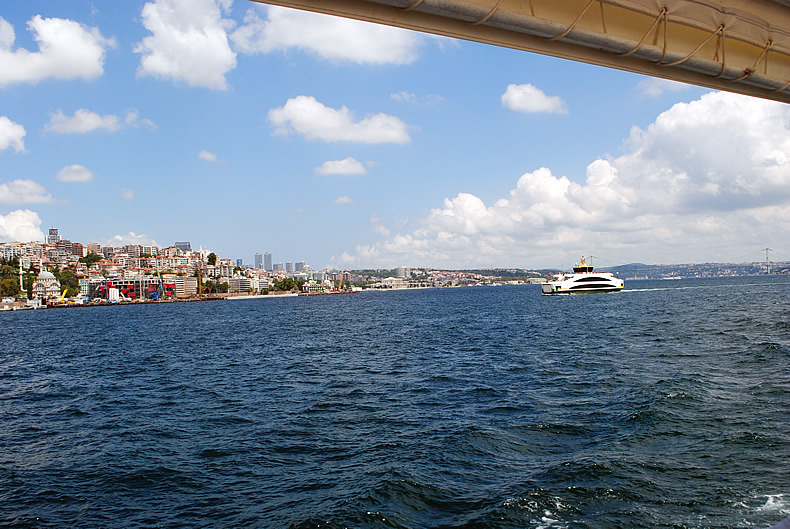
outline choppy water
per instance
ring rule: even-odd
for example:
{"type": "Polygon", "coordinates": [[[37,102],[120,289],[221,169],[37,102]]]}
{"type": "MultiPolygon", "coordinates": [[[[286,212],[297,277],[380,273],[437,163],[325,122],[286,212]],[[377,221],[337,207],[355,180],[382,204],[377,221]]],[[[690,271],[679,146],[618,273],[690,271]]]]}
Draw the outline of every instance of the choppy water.
{"type": "Polygon", "coordinates": [[[572,297],[544,297],[532,286],[408,291],[320,297],[0,313],[0,527],[10,527],[508,528],[767,528],[790,513],[790,276],[669,282],[630,281],[623,293],[572,297]]]}

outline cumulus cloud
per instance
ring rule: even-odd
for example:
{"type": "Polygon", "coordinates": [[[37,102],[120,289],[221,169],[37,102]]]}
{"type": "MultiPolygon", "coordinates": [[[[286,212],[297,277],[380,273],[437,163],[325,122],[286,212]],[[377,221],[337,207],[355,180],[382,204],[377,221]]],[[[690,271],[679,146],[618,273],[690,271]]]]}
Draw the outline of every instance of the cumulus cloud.
{"type": "Polygon", "coordinates": [[[37,213],[27,209],[13,211],[5,215],[0,215],[0,242],[21,242],[44,241],[44,235],[40,228],[41,220],[37,213]]]}
{"type": "Polygon", "coordinates": [[[315,169],[315,173],[323,175],[351,175],[366,174],[367,171],[363,164],[352,157],[348,157],[342,160],[324,162],[321,166],[315,169]]]}
{"type": "Polygon", "coordinates": [[[135,195],[133,190],[129,189],[123,189],[121,192],[121,197],[123,200],[130,201],[134,199],[135,195]]]}
{"type": "Polygon", "coordinates": [[[346,196],[342,196],[335,199],[334,203],[340,205],[344,205],[353,203],[353,201],[350,197],[346,196]]]}
{"type": "Polygon", "coordinates": [[[410,139],[406,124],[397,117],[381,113],[369,116],[356,122],[347,106],[337,110],[323,105],[312,96],[298,96],[288,100],[283,107],[271,109],[268,114],[269,120],[275,127],[275,132],[279,134],[298,133],[310,140],[320,140],[328,142],[344,141],[373,144],[382,143],[408,143],[410,139]]]}
{"type": "Polygon", "coordinates": [[[56,179],[62,182],[88,182],[94,178],[94,174],[87,168],[79,164],[73,164],[63,168],[56,174],[56,179]]]}
{"type": "Polygon", "coordinates": [[[501,101],[504,106],[515,111],[529,113],[555,113],[564,114],[568,112],[564,101],[558,96],[547,96],[543,91],[531,84],[509,84],[505,92],[501,97],[501,101]]]}
{"type": "Polygon", "coordinates": [[[106,241],[106,245],[109,246],[119,247],[127,245],[150,245],[159,246],[157,242],[144,234],[137,234],[131,231],[124,235],[117,234],[106,241]]]}
{"type": "Polygon", "coordinates": [[[783,104],[714,91],[690,103],[680,103],[665,111],[647,129],[633,128],[627,142],[627,152],[617,158],[592,160],[583,178],[575,179],[556,175],[546,167],[522,175],[508,194],[490,204],[471,193],[460,193],[412,224],[412,230],[398,233],[378,243],[358,246],[354,254],[345,254],[337,260],[344,265],[389,266],[394,262],[434,266],[482,266],[494,263],[528,267],[551,266],[570,263],[584,253],[604,255],[616,262],[691,262],[742,254],[769,241],[784,240],[790,229],[790,108],[783,104]]]}
{"type": "Polygon", "coordinates": [[[0,184],[0,203],[5,204],[21,204],[44,203],[53,203],[53,197],[49,194],[44,186],[32,180],[27,180],[17,179],[12,181],[0,184]]]}
{"type": "Polygon", "coordinates": [[[265,53],[298,49],[331,61],[346,61],[363,64],[407,64],[415,61],[418,57],[419,48],[423,41],[419,34],[407,30],[386,26],[304,11],[271,6],[264,9],[268,18],[262,19],[254,9],[249,9],[245,15],[244,24],[232,33],[231,38],[237,51],[248,54],[265,53]]]}
{"type": "Polygon", "coordinates": [[[39,52],[34,52],[21,48],[14,49],[15,33],[13,26],[0,16],[0,86],[23,82],[34,83],[49,78],[64,80],[80,78],[87,80],[92,80],[102,75],[106,51],[116,45],[115,40],[103,37],[98,28],[89,28],[71,20],[56,18],[46,18],[36,15],[27,24],[39,47],[39,52]]]}
{"type": "Polygon", "coordinates": [[[216,161],[217,158],[215,154],[211,152],[205,150],[201,150],[198,154],[198,158],[205,161],[209,161],[211,162],[216,161]]]}
{"type": "Polygon", "coordinates": [[[134,51],[142,55],[137,74],[140,78],[148,76],[185,82],[188,86],[208,88],[214,90],[226,90],[228,86],[225,75],[236,67],[236,55],[229,46],[228,33],[236,24],[230,19],[223,18],[223,13],[229,12],[232,0],[156,0],[145,4],[142,11],[143,26],[152,33],[134,47],[134,51]]]}
{"type": "Polygon", "coordinates": [[[10,120],[7,116],[0,116],[0,152],[12,147],[17,152],[22,152],[25,150],[24,143],[24,139],[26,132],[23,126],[10,120]]]}

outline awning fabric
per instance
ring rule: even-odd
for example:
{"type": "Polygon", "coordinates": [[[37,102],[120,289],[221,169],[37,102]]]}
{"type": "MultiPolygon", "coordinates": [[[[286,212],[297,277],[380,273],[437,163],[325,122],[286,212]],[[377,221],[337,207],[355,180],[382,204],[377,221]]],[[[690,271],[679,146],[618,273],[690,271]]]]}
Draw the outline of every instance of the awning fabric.
{"type": "Polygon", "coordinates": [[[409,0],[266,0],[266,3],[351,18],[555,56],[784,102],[790,102],[790,0],[409,0]]]}

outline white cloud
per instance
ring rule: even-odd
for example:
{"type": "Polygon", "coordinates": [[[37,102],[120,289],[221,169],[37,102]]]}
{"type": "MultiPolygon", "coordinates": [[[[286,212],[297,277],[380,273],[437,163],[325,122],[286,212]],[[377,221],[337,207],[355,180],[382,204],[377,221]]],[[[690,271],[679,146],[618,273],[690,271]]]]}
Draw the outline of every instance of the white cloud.
{"type": "Polygon", "coordinates": [[[228,86],[225,75],[236,67],[236,54],[230,49],[227,32],[236,24],[230,19],[223,18],[223,14],[229,11],[232,0],[156,0],[145,4],[142,11],[143,25],[152,33],[135,46],[134,51],[142,55],[137,74],[141,77],[150,76],[184,82],[190,86],[208,88],[214,90],[226,90],[228,86]]]}
{"type": "Polygon", "coordinates": [[[345,254],[338,259],[343,265],[390,266],[395,262],[429,266],[485,266],[493,263],[529,267],[568,265],[581,254],[594,253],[616,262],[688,262],[730,258],[775,241],[785,241],[790,230],[790,106],[727,93],[712,92],[691,103],[680,103],[663,113],[647,129],[634,128],[627,143],[628,152],[616,158],[593,160],[580,183],[542,168],[522,175],[507,195],[489,204],[471,193],[459,193],[410,226],[416,226],[372,245],[358,245],[354,255],[345,254]]]}
{"type": "Polygon", "coordinates": [[[13,147],[16,152],[22,152],[25,150],[24,143],[24,139],[26,132],[23,126],[10,120],[7,116],[0,116],[0,152],[13,147]]]}
{"type": "Polygon", "coordinates": [[[37,213],[26,209],[13,211],[5,215],[0,215],[0,242],[21,242],[44,241],[44,235],[40,228],[41,220],[37,213]]]}
{"type": "Polygon", "coordinates": [[[638,83],[638,90],[648,97],[657,97],[666,92],[675,92],[687,90],[689,89],[691,85],[675,81],[664,79],[650,77],[642,80],[638,83]]]}
{"type": "Polygon", "coordinates": [[[32,180],[26,180],[18,179],[6,183],[0,184],[0,203],[5,204],[21,204],[44,203],[52,203],[53,199],[44,186],[32,180]]]}
{"type": "Polygon", "coordinates": [[[79,109],[70,117],[65,116],[61,110],[59,110],[51,116],[49,123],[45,126],[45,130],[63,134],[72,133],[87,133],[99,129],[103,129],[108,132],[113,132],[120,129],[120,119],[114,115],[109,115],[101,116],[94,112],[83,109],[79,109]]]}
{"type": "Polygon", "coordinates": [[[323,175],[351,175],[366,174],[367,171],[363,164],[352,157],[348,157],[342,160],[324,162],[321,166],[315,169],[315,173],[323,175]]]}
{"type": "Polygon", "coordinates": [[[511,110],[528,113],[557,113],[564,114],[568,112],[565,104],[561,97],[557,96],[547,96],[543,91],[531,84],[525,84],[519,85],[513,84],[509,84],[505,92],[501,97],[501,101],[503,105],[511,110]]]}
{"type": "Polygon", "coordinates": [[[340,205],[344,205],[353,203],[353,201],[350,197],[346,196],[342,196],[335,199],[334,203],[340,205]]]}
{"type": "Polygon", "coordinates": [[[46,18],[36,15],[27,24],[28,28],[33,34],[40,51],[32,52],[22,48],[14,49],[15,33],[12,25],[0,16],[0,86],[23,82],[35,83],[48,78],[67,80],[79,78],[90,80],[102,76],[106,50],[115,46],[115,40],[103,37],[97,28],[88,28],[72,20],[53,18],[46,18]]]}
{"type": "Polygon", "coordinates": [[[276,128],[278,134],[298,133],[310,140],[316,139],[331,142],[342,141],[374,144],[379,143],[408,143],[410,139],[406,125],[399,118],[381,113],[369,116],[356,122],[347,107],[338,110],[325,106],[310,96],[298,96],[288,100],[283,107],[271,109],[268,114],[269,120],[276,128]]]}
{"type": "Polygon", "coordinates": [[[124,235],[117,234],[106,241],[106,245],[110,246],[119,247],[127,245],[150,245],[159,246],[157,242],[144,234],[137,234],[131,231],[124,235]]]}
{"type": "Polygon", "coordinates": [[[406,64],[416,61],[423,38],[417,33],[392,27],[304,11],[271,6],[266,9],[267,20],[261,19],[254,9],[247,10],[243,25],[233,32],[231,37],[236,50],[249,54],[288,50],[292,48],[302,50],[327,60],[336,61],[348,61],[363,64],[406,64]]]}
{"type": "Polygon", "coordinates": [[[143,126],[151,130],[157,129],[157,125],[151,120],[146,118],[140,118],[139,113],[136,109],[126,110],[126,115],[124,119],[124,123],[129,127],[136,128],[142,125],[143,126]]]}
{"type": "Polygon", "coordinates": [[[121,197],[123,200],[130,201],[134,199],[135,195],[133,190],[129,189],[123,189],[121,192],[121,197]]]}
{"type": "Polygon", "coordinates": [[[87,182],[93,179],[94,177],[93,173],[85,167],[79,164],[73,164],[63,168],[56,174],[56,179],[62,182],[87,182]]]}
{"type": "Polygon", "coordinates": [[[399,102],[413,104],[419,104],[429,106],[434,106],[444,102],[444,98],[437,94],[433,94],[421,97],[411,92],[402,91],[390,94],[390,98],[399,102]]]}
{"type": "Polygon", "coordinates": [[[198,158],[205,161],[209,161],[211,162],[216,161],[217,158],[215,154],[211,152],[205,150],[201,150],[198,154],[198,158]]]}
{"type": "Polygon", "coordinates": [[[127,111],[123,119],[116,115],[110,114],[102,116],[95,112],[84,109],[77,109],[72,116],[66,116],[60,109],[52,114],[49,121],[45,127],[46,131],[63,134],[86,133],[102,129],[107,132],[115,132],[121,129],[123,125],[136,128],[141,125],[154,130],[156,126],[150,119],[140,119],[138,110],[132,109],[127,111]]]}

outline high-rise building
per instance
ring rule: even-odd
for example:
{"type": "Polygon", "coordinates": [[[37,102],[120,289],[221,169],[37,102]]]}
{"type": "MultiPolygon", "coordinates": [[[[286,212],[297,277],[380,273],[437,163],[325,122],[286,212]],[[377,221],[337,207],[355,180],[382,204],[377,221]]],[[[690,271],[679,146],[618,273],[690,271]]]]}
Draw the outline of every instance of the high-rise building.
{"type": "Polygon", "coordinates": [[[305,262],[304,261],[300,261],[295,263],[295,270],[296,272],[300,272],[304,270],[305,266],[305,262]]]}
{"type": "Polygon", "coordinates": [[[61,238],[59,235],[58,229],[54,228],[50,228],[48,234],[46,238],[46,244],[50,244],[54,245],[60,242],[61,238]]]}
{"type": "Polygon", "coordinates": [[[284,271],[284,266],[282,262],[280,262],[275,264],[274,263],[273,270],[276,271],[284,271]]]}
{"type": "Polygon", "coordinates": [[[286,262],[285,267],[285,271],[291,273],[294,271],[294,267],[293,262],[286,262]]]}
{"type": "Polygon", "coordinates": [[[264,269],[267,271],[271,271],[273,270],[272,259],[272,254],[268,252],[267,252],[265,253],[264,254],[264,269]]]}
{"type": "Polygon", "coordinates": [[[236,266],[239,267],[243,267],[243,259],[237,259],[236,262],[236,266]]]}
{"type": "Polygon", "coordinates": [[[263,262],[262,258],[262,254],[258,253],[256,253],[254,257],[254,265],[255,269],[259,269],[262,268],[262,264],[263,262]]]}
{"type": "Polygon", "coordinates": [[[183,252],[186,252],[191,251],[191,243],[189,242],[175,242],[173,246],[174,246],[179,249],[183,252]]]}

